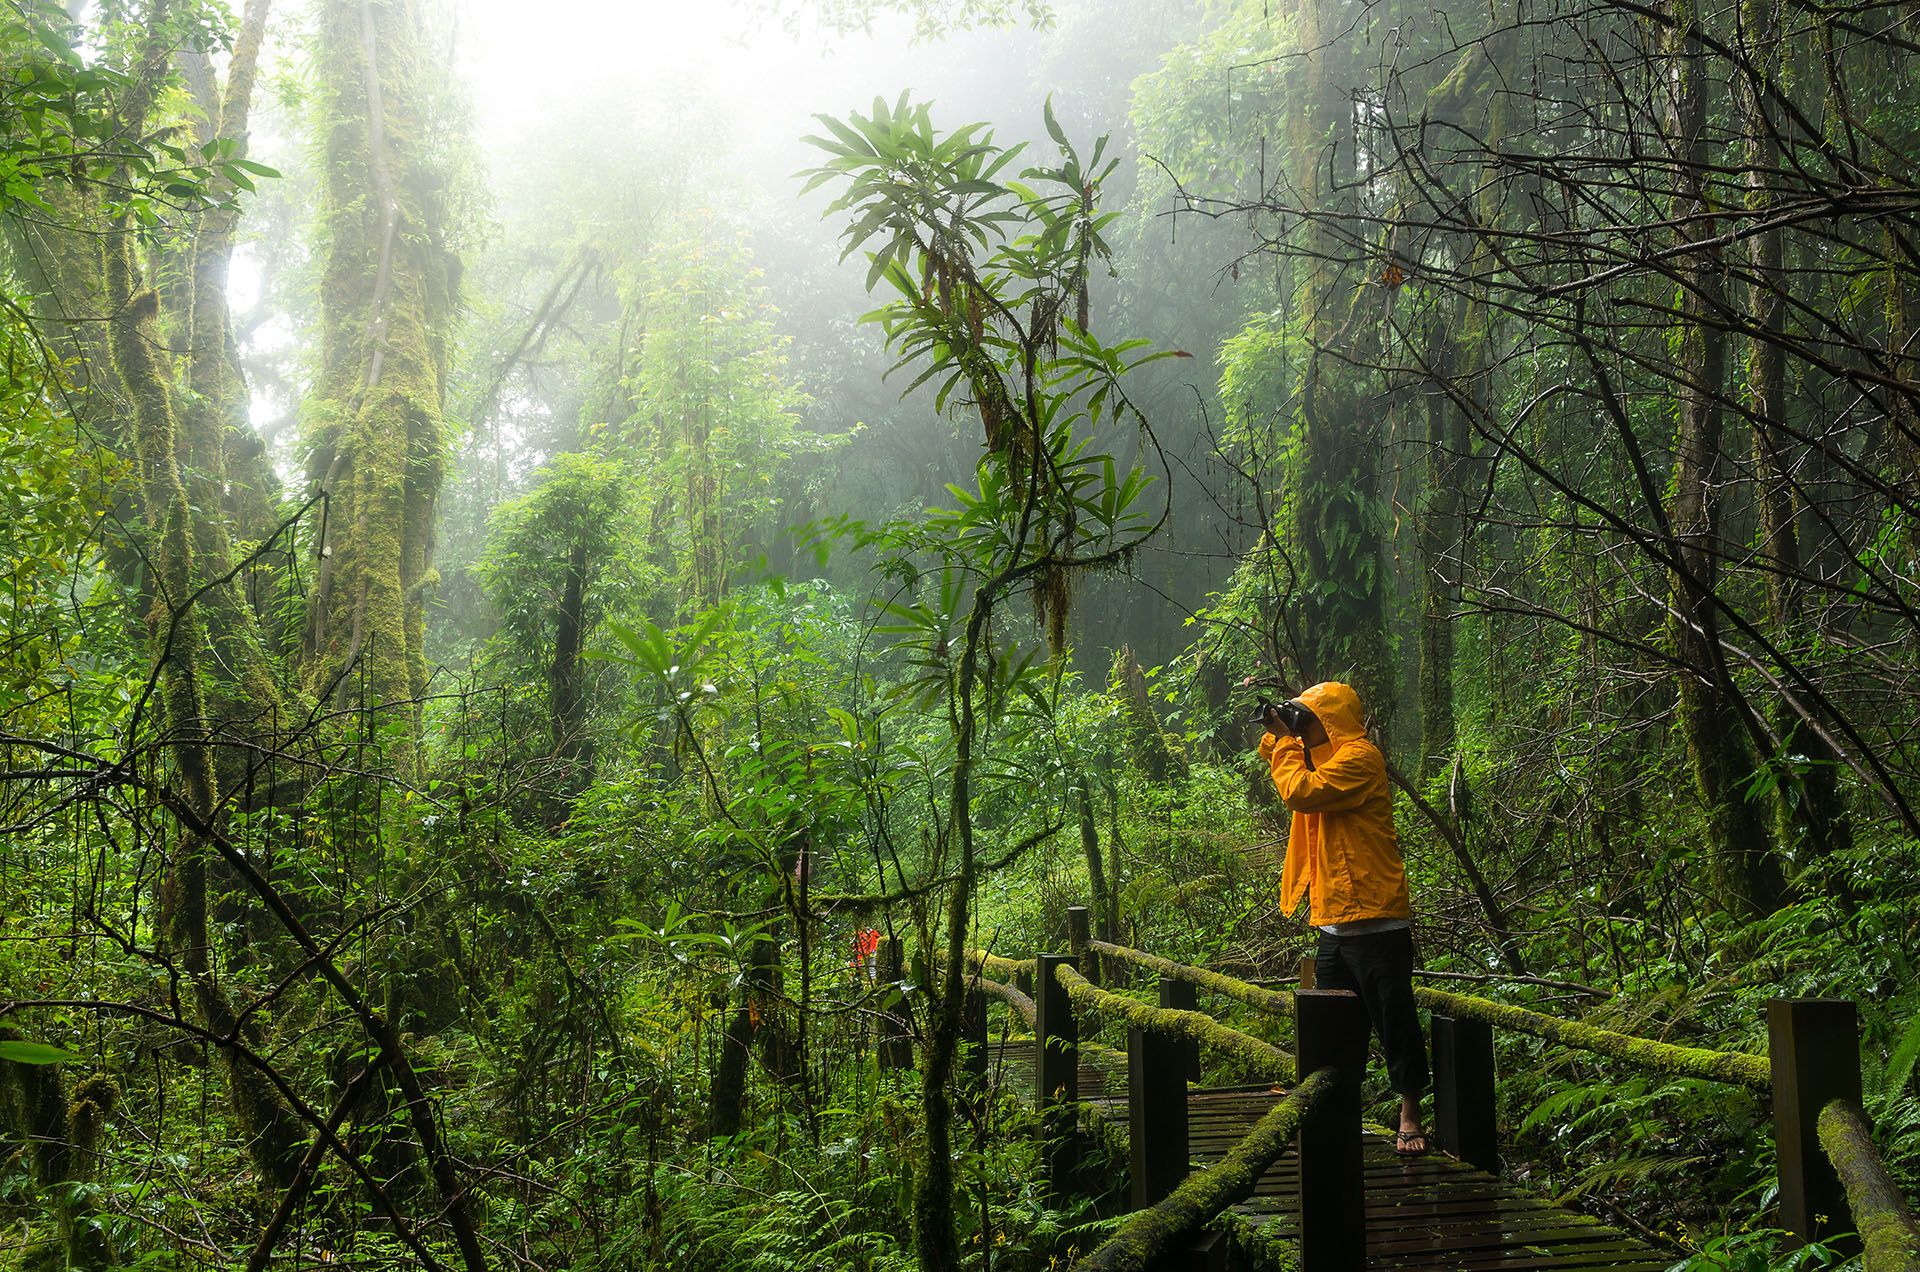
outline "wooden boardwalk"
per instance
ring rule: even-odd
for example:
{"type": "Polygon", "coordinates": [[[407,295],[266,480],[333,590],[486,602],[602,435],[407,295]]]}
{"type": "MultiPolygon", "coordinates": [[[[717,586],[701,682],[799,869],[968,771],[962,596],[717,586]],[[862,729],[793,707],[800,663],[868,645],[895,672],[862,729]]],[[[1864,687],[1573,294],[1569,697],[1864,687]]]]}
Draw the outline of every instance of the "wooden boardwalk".
{"type": "MultiPolygon", "coordinates": [[[[1447,1269],[1465,1272],[1519,1272],[1567,1269],[1663,1272],[1673,1262],[1650,1246],[1586,1216],[1558,1208],[1520,1188],[1435,1151],[1418,1158],[1400,1159],[1387,1136],[1369,1132],[1364,1137],[1368,1266],[1384,1270],[1447,1269]]],[[[1190,1155],[1196,1170],[1218,1161],[1282,1097],[1267,1087],[1191,1088],[1188,1101],[1190,1155]]],[[[1233,1209],[1288,1236],[1298,1231],[1298,1158],[1289,1151],[1261,1177],[1254,1196],[1233,1209]]],[[[1079,1069],[1080,1098],[1123,1126],[1128,1118],[1125,1074],[1083,1056],[1079,1069]]],[[[998,1084],[1011,1091],[1033,1091],[1033,1044],[1023,1039],[994,1049],[998,1084]]]]}

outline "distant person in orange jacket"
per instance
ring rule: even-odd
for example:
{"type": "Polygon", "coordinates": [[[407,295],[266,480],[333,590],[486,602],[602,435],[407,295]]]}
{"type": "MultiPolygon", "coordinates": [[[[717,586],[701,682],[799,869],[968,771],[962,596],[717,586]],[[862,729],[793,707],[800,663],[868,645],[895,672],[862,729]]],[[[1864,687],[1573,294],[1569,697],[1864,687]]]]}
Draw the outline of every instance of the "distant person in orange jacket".
{"type": "Polygon", "coordinates": [[[1267,729],[1258,749],[1292,818],[1282,882],[1282,905],[1289,914],[1308,895],[1310,921],[1318,931],[1314,981],[1319,989],[1355,991],[1363,1001],[1386,1057],[1390,1081],[1401,1102],[1396,1148],[1403,1156],[1424,1153],[1429,1147],[1419,1108],[1429,1080],[1426,1049],[1412,991],[1413,953],[1410,898],[1395,829],[1391,790],[1382,753],[1366,735],[1361,700],[1351,685],[1323,681],[1284,705],[1265,705],[1261,721],[1267,729]]]}

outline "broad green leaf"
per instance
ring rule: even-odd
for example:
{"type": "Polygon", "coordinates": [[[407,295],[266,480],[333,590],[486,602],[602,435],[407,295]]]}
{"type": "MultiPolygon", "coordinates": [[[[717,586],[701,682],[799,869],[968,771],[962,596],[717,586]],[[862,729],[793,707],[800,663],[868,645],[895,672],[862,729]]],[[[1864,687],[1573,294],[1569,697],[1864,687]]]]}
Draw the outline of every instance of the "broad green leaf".
{"type": "Polygon", "coordinates": [[[0,1061],[39,1066],[53,1064],[78,1062],[83,1058],[77,1054],[54,1045],[22,1040],[0,1040],[0,1061]]]}

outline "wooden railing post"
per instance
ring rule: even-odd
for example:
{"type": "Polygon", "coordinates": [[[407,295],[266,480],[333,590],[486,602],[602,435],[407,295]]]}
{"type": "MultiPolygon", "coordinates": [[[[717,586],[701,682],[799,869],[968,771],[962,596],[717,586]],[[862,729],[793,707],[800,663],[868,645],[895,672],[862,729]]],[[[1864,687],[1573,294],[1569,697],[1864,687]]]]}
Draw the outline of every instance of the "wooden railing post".
{"type": "Polygon", "coordinates": [[[1069,952],[1076,961],[1078,970],[1095,986],[1102,985],[1099,957],[1089,957],[1089,944],[1091,939],[1090,912],[1085,906],[1070,906],[1067,910],[1069,952]]]}
{"type": "MultiPolygon", "coordinates": [[[[904,1069],[912,1066],[912,1023],[903,999],[884,1000],[879,1025],[879,1062],[882,1069],[904,1069]]],[[[882,937],[878,950],[881,989],[886,996],[898,992],[897,988],[905,979],[904,947],[896,937],[882,937]]]]}
{"type": "Polygon", "coordinates": [[[1132,1202],[1136,1209],[1154,1206],[1189,1175],[1187,1064],[1187,1039],[1130,1025],[1128,1033],[1129,1104],[1128,1112],[1132,1202]]]}
{"type": "Polygon", "coordinates": [[[963,1011],[963,1032],[965,1047],[962,1069],[963,1090],[976,1109],[984,1098],[987,1087],[989,1044],[986,994],[976,985],[969,985],[966,990],[963,1011]]]}
{"type": "Polygon", "coordinates": [[[1298,1073],[1303,1077],[1331,1065],[1339,1074],[1333,1087],[1303,1118],[1298,1137],[1302,1267],[1305,1272],[1362,1272],[1365,1266],[1365,1202],[1363,1181],[1361,1115],[1361,1080],[1367,1053],[1369,1020],[1359,996],[1343,991],[1301,990],[1295,996],[1298,1073]]]}
{"type": "MultiPolygon", "coordinates": [[[[1197,1010],[1197,989],[1192,983],[1167,976],[1160,976],[1158,984],[1158,1000],[1161,1007],[1190,1011],[1197,1010]]],[[[1183,1073],[1188,1080],[1197,1082],[1201,1077],[1199,1044],[1197,1040],[1182,1037],[1174,1041],[1184,1058],[1183,1073]]]]}
{"type": "Polygon", "coordinates": [[[1316,972],[1317,962],[1314,957],[1308,956],[1299,960],[1298,969],[1298,988],[1304,990],[1312,990],[1316,988],[1316,972]]]}
{"type": "Polygon", "coordinates": [[[1779,1183],[1778,1201],[1780,1225],[1806,1243],[1855,1230],[1844,1190],[1818,1139],[1817,1122],[1821,1110],[1834,1099],[1846,1099],[1858,1104],[1861,1098],[1858,1021],[1854,1002],[1841,999],[1772,999],[1768,1004],[1768,1032],[1779,1183]]]}
{"type": "Polygon", "coordinates": [[[1492,1027],[1484,1022],[1454,1018],[1435,1012],[1431,1018],[1434,1094],[1434,1127],[1438,1143],[1462,1161],[1491,1173],[1498,1173],[1499,1161],[1495,1106],[1495,1069],[1492,1027]]]}
{"type": "Polygon", "coordinates": [[[1058,1191],[1068,1191],[1078,1171],[1078,1141],[1074,1107],[1078,1100],[1078,1032],[1069,995],[1054,973],[1059,966],[1076,967],[1076,960],[1070,955],[1042,954],[1037,958],[1036,991],[1036,1105],[1041,1111],[1040,1129],[1044,1140],[1048,1184],[1058,1191]]]}

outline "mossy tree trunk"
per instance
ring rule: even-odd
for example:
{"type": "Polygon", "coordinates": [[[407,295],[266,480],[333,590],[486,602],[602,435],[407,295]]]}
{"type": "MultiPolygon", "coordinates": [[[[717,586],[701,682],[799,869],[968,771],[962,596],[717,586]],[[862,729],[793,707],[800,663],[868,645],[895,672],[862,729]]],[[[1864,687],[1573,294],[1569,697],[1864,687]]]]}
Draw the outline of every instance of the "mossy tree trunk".
{"type": "Polygon", "coordinates": [[[1187,765],[1168,739],[1153,708],[1144,670],[1128,645],[1123,645],[1116,654],[1109,674],[1109,688],[1120,700],[1126,724],[1125,729],[1132,757],[1151,782],[1162,783],[1170,779],[1184,782],[1188,775],[1187,765]]]}
{"type": "MultiPolygon", "coordinates": [[[[210,680],[232,701],[246,691],[204,672],[210,653],[207,614],[241,629],[229,635],[243,641],[251,625],[251,609],[217,609],[223,588],[206,585],[225,576],[231,561],[217,553],[228,543],[223,530],[206,538],[216,551],[211,561],[200,555],[205,520],[219,520],[218,509],[197,509],[184,479],[181,392],[168,360],[161,321],[160,294],[144,282],[131,217],[124,217],[104,234],[77,234],[95,244],[68,269],[93,271],[92,292],[105,305],[103,364],[92,369],[96,383],[105,384],[107,370],[120,391],[124,444],[134,462],[144,539],[140,556],[147,570],[142,592],[157,722],[181,797],[201,824],[213,825],[222,807],[213,739],[210,680]]],[[[158,949],[185,973],[197,1012],[214,1036],[251,1041],[252,1034],[217,978],[208,915],[209,844],[190,832],[178,845],[162,879],[156,920],[158,949]]],[[[304,1130],[268,1082],[230,1046],[218,1049],[236,1124],[263,1176],[283,1188],[289,1183],[304,1145],[304,1130]]],[[[147,14],[150,28],[134,85],[122,101],[121,129],[145,128],[167,78],[167,50],[171,44],[166,6],[157,3],[147,14]]],[[[257,4],[248,12],[255,25],[236,45],[234,74],[248,79],[267,9],[257,4]]],[[[88,204],[96,220],[73,222],[76,228],[101,224],[99,201],[88,204]]]]}
{"type": "Polygon", "coordinates": [[[423,643],[426,592],[432,585],[433,520],[444,464],[443,405],[448,330],[457,291],[458,264],[442,237],[446,180],[429,162],[432,120],[427,107],[430,51],[423,44],[419,6],[411,0],[327,0],[320,10],[318,72],[326,173],[322,215],[327,241],[322,297],[322,362],[315,397],[311,474],[328,501],[305,642],[310,687],[368,711],[390,743],[389,762],[398,774],[413,772],[426,676],[423,643]]]}
{"type": "MultiPolygon", "coordinates": [[[[277,526],[277,484],[263,442],[250,423],[250,394],[235,341],[227,292],[241,207],[232,205],[208,210],[194,224],[186,271],[190,284],[185,309],[170,320],[185,325],[188,338],[187,382],[195,397],[184,417],[187,462],[195,480],[206,487],[207,503],[198,488],[192,489],[202,509],[220,508],[225,515],[208,521],[243,540],[260,541],[277,526]]],[[[229,160],[246,160],[252,103],[271,0],[247,0],[231,53],[224,90],[199,102],[203,115],[212,122],[210,136],[233,144],[229,160]]]]}
{"type": "MultiPolygon", "coordinates": [[[[1111,943],[1117,942],[1117,905],[1114,893],[1114,881],[1109,880],[1103,855],[1091,784],[1084,773],[1075,776],[1074,783],[1078,828],[1083,857],[1088,872],[1091,906],[1096,938],[1111,943]]],[[[1108,977],[1102,977],[1102,983],[1112,983],[1108,977]]]]}
{"type": "Polygon", "coordinates": [[[739,1132],[744,1122],[748,1076],[754,1042],[761,1029],[764,1013],[770,1010],[774,996],[778,942],[769,935],[769,939],[755,941],[749,954],[748,964],[719,1041],[720,1050],[711,1085],[709,1129],[713,1136],[728,1136],[739,1132]]]}
{"type": "MultiPolygon", "coordinates": [[[[227,290],[240,208],[231,206],[211,208],[194,219],[184,250],[155,266],[177,276],[175,286],[162,288],[162,324],[185,336],[184,392],[179,398],[177,442],[186,489],[194,510],[194,548],[203,574],[223,578],[236,567],[235,541],[262,542],[277,529],[277,484],[262,441],[250,423],[251,397],[235,347],[227,290]]],[[[214,587],[202,599],[212,661],[221,671],[206,684],[212,721],[250,731],[272,727],[274,716],[286,716],[283,690],[261,630],[260,616],[238,585],[214,587]]],[[[217,91],[209,74],[199,102],[210,138],[226,139],[236,147],[228,158],[244,159],[252,99],[271,0],[248,0],[230,57],[224,92],[217,91]]],[[[230,764],[223,760],[223,778],[235,781],[246,760],[238,753],[230,764]]]]}
{"type": "Polygon", "coordinates": [[[1429,95],[1428,110],[1437,121],[1462,124],[1484,108],[1479,146],[1487,158],[1476,168],[1475,220],[1481,231],[1461,246],[1467,258],[1466,278],[1480,281],[1451,307],[1437,307],[1430,322],[1425,358],[1431,378],[1456,386],[1453,392],[1431,392],[1427,400],[1427,460],[1424,471],[1425,491],[1417,533],[1423,586],[1418,673],[1422,736],[1420,780],[1432,783],[1448,770],[1456,743],[1454,676],[1456,614],[1462,594],[1469,523],[1464,490],[1473,453],[1472,417],[1491,415],[1489,359],[1493,335],[1493,312],[1485,283],[1497,263],[1489,242],[1504,213],[1500,187],[1491,170],[1506,140],[1510,124],[1510,94],[1486,91],[1506,71],[1512,40],[1498,21],[1495,35],[1464,51],[1455,67],[1429,95]]]}
{"type": "Polygon", "coordinates": [[[1358,370],[1345,359],[1353,331],[1370,329],[1361,314],[1364,289],[1334,227],[1355,189],[1353,106],[1329,64],[1337,39],[1329,0],[1312,0],[1300,6],[1298,47],[1306,51],[1300,102],[1295,107],[1292,142],[1295,183],[1308,207],[1301,234],[1307,265],[1300,273],[1294,301],[1306,342],[1297,425],[1301,435],[1289,524],[1300,565],[1300,674],[1306,683],[1335,677],[1356,683],[1375,715],[1389,712],[1394,696],[1395,673],[1389,647],[1386,607],[1388,581],[1378,509],[1382,432],[1380,413],[1365,408],[1358,370]]]}
{"type": "Polygon", "coordinates": [[[556,613],[554,648],[549,678],[550,722],[555,755],[568,765],[563,777],[563,793],[571,795],[585,788],[592,781],[593,747],[586,730],[586,699],[582,685],[584,644],[587,629],[586,598],[590,575],[589,544],[581,534],[570,545],[562,594],[556,613]]]}
{"type": "MultiPolygon", "coordinates": [[[[1715,320],[1727,308],[1722,265],[1715,250],[1700,244],[1676,264],[1682,294],[1675,338],[1678,354],[1678,424],[1669,518],[1674,559],[1669,591],[1669,636],[1680,667],[1676,718],[1707,821],[1710,870],[1715,894],[1730,911],[1751,917],[1772,912],[1785,896],[1784,880],[1765,818],[1743,788],[1756,770],[1750,710],[1734,682],[1721,645],[1715,594],[1721,545],[1723,395],[1726,391],[1727,337],[1715,320]]],[[[1705,90],[1697,12],[1691,0],[1672,0],[1666,43],[1669,140],[1676,179],[1672,211],[1683,239],[1712,237],[1705,90]]]]}
{"type": "MultiPolygon", "coordinates": [[[[211,823],[220,809],[219,784],[209,738],[207,701],[200,666],[208,644],[195,591],[202,578],[195,557],[193,508],[179,470],[176,404],[163,362],[158,293],[140,286],[127,228],[109,239],[106,255],[106,294],[115,314],[111,327],[112,364],[127,392],[147,527],[145,554],[151,573],[146,621],[161,725],[183,798],[199,818],[211,823]]],[[[221,1037],[244,1037],[240,1016],[215,976],[208,916],[209,845],[190,834],[178,846],[163,884],[159,910],[159,946],[186,971],[197,1007],[209,1031],[221,1037]]],[[[258,1072],[243,1062],[235,1048],[224,1048],[221,1057],[236,1119],[262,1172],[282,1188],[291,1183],[304,1137],[293,1116],[258,1072]]]]}
{"type": "MultiPolygon", "coordinates": [[[[1420,780],[1430,782],[1446,771],[1456,742],[1453,684],[1454,646],[1454,614],[1460,598],[1460,553],[1464,538],[1461,532],[1463,501],[1459,478],[1467,429],[1464,412],[1443,393],[1431,393],[1426,401],[1427,459],[1424,468],[1425,492],[1417,528],[1422,580],[1422,609],[1419,633],[1418,687],[1421,723],[1420,780]]],[[[1429,338],[1429,361],[1435,376],[1453,375],[1451,336],[1436,322],[1429,338]]]]}
{"type": "MultiPolygon", "coordinates": [[[[86,1186],[95,1174],[100,1131],[118,1100],[118,1088],[110,1079],[98,1074],[81,1080],[70,1093],[61,1065],[22,1064],[0,1059],[0,1142],[16,1141],[36,1184],[49,1194],[59,1227],[61,1252],[50,1259],[29,1246],[23,1251],[25,1267],[61,1266],[88,1272],[117,1265],[108,1227],[101,1221],[96,1191],[86,1186]]],[[[0,1025],[0,1040],[19,1040],[20,1034],[9,1026],[0,1025]]]]}
{"type": "MultiPolygon", "coordinates": [[[[1776,227],[1754,234],[1749,247],[1748,318],[1757,333],[1749,340],[1746,362],[1746,410],[1751,417],[1759,518],[1759,554],[1765,565],[1768,620],[1777,641],[1786,646],[1803,619],[1806,598],[1792,455],[1784,436],[1789,408],[1784,347],[1788,285],[1784,259],[1785,233],[1776,227]]],[[[1805,756],[1805,764],[1778,755],[1783,780],[1776,785],[1776,818],[1784,845],[1797,843],[1821,857],[1852,843],[1850,819],[1838,784],[1839,757],[1821,735],[1805,728],[1790,705],[1780,701],[1772,714],[1782,751],[1805,756]]],[[[1777,127],[1766,109],[1770,89],[1776,88],[1783,54],[1779,10],[1768,0],[1743,0],[1740,18],[1749,50],[1748,69],[1738,82],[1747,169],[1748,205],[1758,222],[1766,222],[1774,202],[1771,186],[1781,158],[1777,127]]]]}

